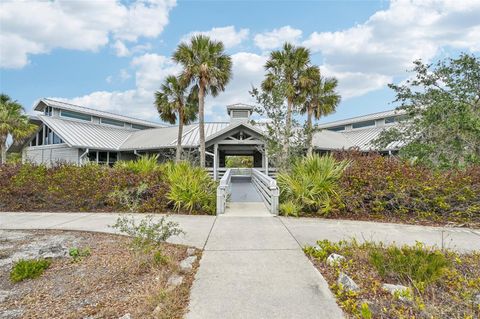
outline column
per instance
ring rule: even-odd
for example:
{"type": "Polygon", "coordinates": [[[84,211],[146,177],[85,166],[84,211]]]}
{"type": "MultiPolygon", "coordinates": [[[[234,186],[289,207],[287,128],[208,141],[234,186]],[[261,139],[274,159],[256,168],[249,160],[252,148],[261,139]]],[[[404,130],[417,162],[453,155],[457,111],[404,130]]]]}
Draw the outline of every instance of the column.
{"type": "Polygon", "coordinates": [[[214,180],[217,180],[218,174],[218,144],[214,144],[214,160],[213,167],[214,173],[213,171],[214,180]]]}

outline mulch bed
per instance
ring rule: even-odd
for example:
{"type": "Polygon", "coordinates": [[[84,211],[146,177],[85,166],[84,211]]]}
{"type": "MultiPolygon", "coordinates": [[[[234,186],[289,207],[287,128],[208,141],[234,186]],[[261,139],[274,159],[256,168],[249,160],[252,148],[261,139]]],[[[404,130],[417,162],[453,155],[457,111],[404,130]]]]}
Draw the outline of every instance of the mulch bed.
{"type": "MultiPolygon", "coordinates": [[[[13,294],[0,304],[0,313],[17,309],[21,310],[21,318],[118,318],[128,314],[133,318],[182,318],[187,309],[190,290],[198,264],[198,259],[194,264],[193,270],[184,275],[184,280],[181,285],[174,288],[167,286],[168,279],[172,274],[179,273],[179,262],[187,257],[187,247],[164,243],[159,248],[169,261],[165,265],[153,262],[153,252],[139,252],[130,248],[129,243],[130,239],[123,236],[96,233],[49,231],[31,231],[32,238],[46,237],[61,234],[74,235],[78,247],[89,247],[92,254],[75,262],[71,257],[53,259],[51,266],[38,278],[13,284],[9,278],[10,267],[0,267],[0,286],[13,294]]],[[[4,258],[14,251],[16,246],[25,244],[25,240],[11,242],[14,247],[3,251],[0,258],[4,258]]],[[[201,252],[196,249],[196,255],[200,258],[201,252]]]]}

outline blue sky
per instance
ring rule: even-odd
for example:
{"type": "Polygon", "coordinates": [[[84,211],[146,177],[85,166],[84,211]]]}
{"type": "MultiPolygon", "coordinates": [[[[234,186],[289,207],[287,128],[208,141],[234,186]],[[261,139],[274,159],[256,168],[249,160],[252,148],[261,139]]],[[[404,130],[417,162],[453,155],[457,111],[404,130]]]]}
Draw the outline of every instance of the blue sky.
{"type": "Polygon", "coordinates": [[[33,102],[42,97],[52,97],[91,107],[152,120],[158,119],[153,103],[153,93],[164,77],[179,70],[170,57],[178,43],[196,33],[204,33],[224,42],[233,60],[233,78],[226,91],[216,98],[207,98],[207,120],[225,120],[225,105],[238,102],[251,102],[248,92],[251,85],[259,85],[264,73],[263,66],[270,51],[277,49],[286,40],[311,49],[313,63],[320,65],[323,75],[337,77],[340,84],[339,90],[343,99],[336,113],[321,121],[329,121],[393,108],[393,94],[387,87],[387,83],[404,81],[408,76],[407,70],[413,60],[421,58],[427,63],[465,51],[477,54],[480,50],[480,0],[450,1],[433,0],[417,1],[189,1],[159,0],[125,1],[96,0],[88,1],[55,0],[47,2],[23,2],[6,0],[0,3],[0,90],[21,102],[30,113],[33,102]]]}

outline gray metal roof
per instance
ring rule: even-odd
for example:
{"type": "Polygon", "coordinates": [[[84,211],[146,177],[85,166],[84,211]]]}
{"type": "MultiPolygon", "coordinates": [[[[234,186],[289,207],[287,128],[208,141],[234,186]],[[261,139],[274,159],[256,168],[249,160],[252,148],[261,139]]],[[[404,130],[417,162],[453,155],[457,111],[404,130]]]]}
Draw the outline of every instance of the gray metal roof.
{"type": "Polygon", "coordinates": [[[227,110],[230,111],[232,109],[252,110],[253,110],[254,107],[250,105],[241,103],[235,103],[237,104],[233,104],[227,105],[227,110]]]}
{"type": "MultiPolygon", "coordinates": [[[[390,126],[368,128],[352,130],[340,132],[340,134],[343,134],[354,146],[358,147],[362,150],[373,150],[378,149],[371,143],[379,136],[381,132],[393,126],[392,125],[388,125],[390,126]]],[[[384,150],[395,150],[399,148],[403,145],[401,142],[391,142],[384,150]]]]}
{"type": "Polygon", "coordinates": [[[41,120],[57,134],[58,134],[63,141],[72,147],[111,150],[118,150],[123,143],[134,131],[127,129],[81,121],[69,120],[63,118],[38,115],[41,120]]]}
{"type": "Polygon", "coordinates": [[[312,142],[315,148],[325,150],[346,149],[357,146],[349,140],[344,134],[327,130],[322,130],[322,131],[314,133],[312,142]]]}
{"type": "Polygon", "coordinates": [[[37,111],[43,111],[45,105],[50,106],[56,108],[67,110],[74,111],[99,117],[112,119],[126,122],[145,126],[150,127],[166,127],[167,125],[162,124],[130,117],[104,111],[101,111],[73,104],[46,98],[42,98],[36,105],[34,109],[37,111]]]}
{"type": "Polygon", "coordinates": [[[320,128],[328,128],[355,123],[372,120],[375,120],[383,118],[405,114],[405,111],[399,110],[401,111],[395,110],[389,110],[387,111],[379,112],[351,118],[320,124],[317,126],[320,128]]]}

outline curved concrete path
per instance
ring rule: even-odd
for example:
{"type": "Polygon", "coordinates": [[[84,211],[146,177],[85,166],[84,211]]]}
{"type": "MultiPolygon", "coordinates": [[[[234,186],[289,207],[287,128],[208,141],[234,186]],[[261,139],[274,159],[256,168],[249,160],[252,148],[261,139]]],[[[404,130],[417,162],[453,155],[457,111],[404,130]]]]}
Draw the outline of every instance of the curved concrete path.
{"type": "MultiPolygon", "coordinates": [[[[304,255],[300,247],[306,244],[314,244],[317,239],[337,240],[351,238],[389,242],[400,244],[412,244],[418,241],[431,245],[465,251],[480,250],[480,230],[459,228],[429,227],[365,222],[330,220],[307,218],[287,218],[256,215],[251,212],[249,217],[239,216],[241,209],[236,214],[219,217],[211,216],[196,216],[172,215],[171,219],[178,222],[187,234],[183,236],[172,238],[171,242],[190,245],[205,249],[191,293],[190,309],[187,319],[207,318],[342,318],[343,316],[321,275],[304,255]]],[[[99,213],[0,213],[0,229],[57,229],[114,232],[109,226],[114,223],[118,215],[99,213]]]]}

